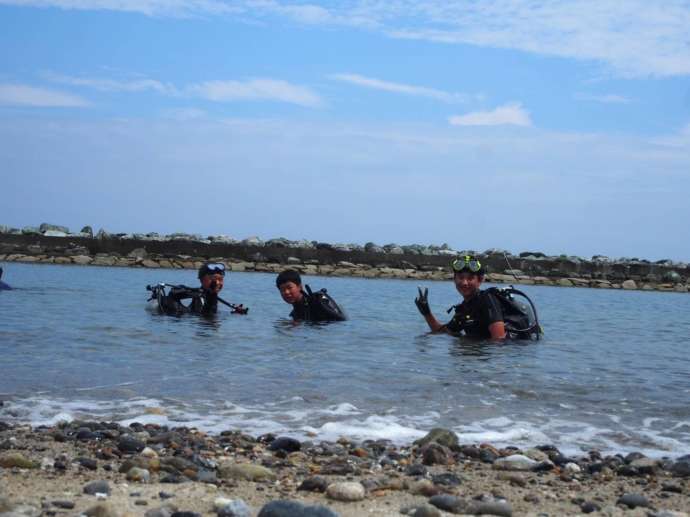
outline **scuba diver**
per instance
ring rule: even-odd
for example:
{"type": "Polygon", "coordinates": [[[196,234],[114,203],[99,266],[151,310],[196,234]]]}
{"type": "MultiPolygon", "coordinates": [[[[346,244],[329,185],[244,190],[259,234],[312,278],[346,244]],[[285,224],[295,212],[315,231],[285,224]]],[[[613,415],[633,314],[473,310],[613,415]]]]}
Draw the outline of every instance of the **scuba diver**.
{"type": "Polygon", "coordinates": [[[525,294],[513,288],[491,288],[481,291],[480,286],[484,279],[485,270],[479,260],[469,255],[454,260],[451,264],[454,274],[454,285],[463,298],[463,302],[452,307],[447,311],[456,310],[453,317],[447,324],[441,324],[431,312],[428,302],[428,289],[417,288],[419,293],[415,303],[419,311],[424,317],[432,332],[445,332],[455,335],[464,335],[472,338],[487,339],[501,341],[507,338],[529,339],[535,336],[538,340],[542,332],[539,325],[535,307],[525,294]],[[516,296],[524,297],[529,304],[517,302],[516,296]]]}
{"type": "Polygon", "coordinates": [[[7,284],[1,280],[3,274],[3,270],[0,266],[0,290],[12,290],[12,288],[7,284]]]}
{"type": "Polygon", "coordinates": [[[302,289],[302,281],[299,273],[294,270],[285,270],[276,277],[276,286],[285,302],[292,305],[293,309],[289,316],[295,321],[323,322],[328,321],[345,321],[347,317],[343,311],[324,288],[314,293],[307,284],[302,289]]]}
{"type": "Polygon", "coordinates": [[[202,286],[198,288],[192,288],[182,285],[170,285],[162,283],[152,286],[147,286],[147,290],[152,292],[149,301],[156,300],[160,312],[171,315],[180,315],[186,313],[191,313],[205,315],[211,315],[216,314],[219,301],[231,308],[233,314],[247,314],[249,309],[240,304],[238,305],[227,302],[218,296],[219,292],[224,288],[225,265],[221,263],[204,263],[198,271],[198,277],[202,286]],[[188,305],[181,303],[187,299],[192,299],[188,305]],[[166,294],[165,288],[170,288],[166,294]]]}

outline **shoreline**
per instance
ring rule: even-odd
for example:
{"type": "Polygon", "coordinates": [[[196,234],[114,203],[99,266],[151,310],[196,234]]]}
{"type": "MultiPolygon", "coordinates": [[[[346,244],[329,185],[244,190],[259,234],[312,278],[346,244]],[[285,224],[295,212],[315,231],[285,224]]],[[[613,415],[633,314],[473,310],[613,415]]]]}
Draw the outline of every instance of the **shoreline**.
{"type": "Polygon", "coordinates": [[[313,241],[290,241],[282,238],[265,241],[254,237],[239,241],[224,236],[206,237],[183,234],[160,236],[156,234],[109,234],[102,230],[95,236],[88,226],[78,234],[69,233],[66,227],[44,224],[40,228],[12,229],[0,226],[0,262],[75,265],[89,265],[144,268],[197,269],[202,262],[224,262],[235,271],[250,271],[276,273],[288,268],[296,269],[303,274],[312,275],[425,280],[447,280],[452,278],[449,264],[452,259],[463,254],[475,254],[487,268],[487,282],[505,284],[683,292],[690,292],[690,264],[668,260],[650,261],[636,258],[612,259],[597,254],[590,259],[565,255],[549,256],[537,251],[514,255],[504,250],[493,249],[480,252],[471,250],[457,251],[446,246],[403,245],[349,244],[332,244],[313,241]]]}
{"type": "MultiPolygon", "coordinates": [[[[436,281],[452,280],[453,276],[449,268],[437,267],[423,269],[380,266],[343,261],[333,264],[306,263],[296,260],[284,263],[253,261],[241,261],[231,258],[216,256],[207,258],[203,257],[180,256],[176,257],[150,255],[142,256],[123,257],[116,254],[76,255],[48,255],[44,254],[32,255],[14,253],[12,254],[0,254],[0,263],[44,264],[86,266],[197,270],[205,262],[222,262],[233,272],[249,272],[278,273],[287,269],[293,269],[304,275],[347,277],[371,279],[390,279],[436,281]]],[[[520,285],[541,285],[545,286],[648,291],[685,293],[690,292],[690,284],[676,283],[637,282],[631,278],[618,282],[602,279],[583,278],[570,276],[558,277],[531,276],[523,274],[513,276],[509,274],[488,272],[485,277],[485,283],[520,285]]]]}
{"type": "MultiPolygon", "coordinates": [[[[253,437],[234,429],[214,435],[183,427],[174,428],[134,423],[125,428],[115,423],[74,421],[44,428],[0,423],[0,514],[8,510],[12,516],[67,515],[172,517],[175,511],[218,516],[328,516],[395,515],[437,516],[459,514],[518,515],[578,515],[599,510],[603,515],[677,517],[686,515],[690,507],[690,455],[673,460],[653,460],[638,454],[603,456],[595,451],[569,458],[548,444],[525,450],[508,447],[499,449],[487,444],[460,444],[452,431],[436,429],[410,445],[396,446],[385,440],[355,442],[343,437],[335,442],[302,441],[273,435],[253,437]],[[294,501],[289,513],[277,513],[276,500],[294,501]],[[108,496],[90,495],[83,491],[109,492],[108,496]],[[97,481],[105,482],[90,490],[97,481]]],[[[178,517],[192,517],[191,513],[179,513],[178,517]]]]}

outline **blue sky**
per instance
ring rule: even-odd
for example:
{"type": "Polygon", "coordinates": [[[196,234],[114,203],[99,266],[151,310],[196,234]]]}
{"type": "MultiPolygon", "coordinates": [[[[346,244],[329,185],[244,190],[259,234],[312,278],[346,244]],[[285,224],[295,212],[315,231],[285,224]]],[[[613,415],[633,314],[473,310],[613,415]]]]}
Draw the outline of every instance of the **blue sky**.
{"type": "Polygon", "coordinates": [[[509,250],[690,260],[688,236],[690,173],[690,1],[601,1],[543,2],[508,0],[465,1],[351,0],[317,3],[275,0],[0,0],[0,223],[18,227],[54,221],[76,230],[86,224],[116,232],[184,232],[348,242],[448,243],[457,249],[505,248],[509,250]]]}

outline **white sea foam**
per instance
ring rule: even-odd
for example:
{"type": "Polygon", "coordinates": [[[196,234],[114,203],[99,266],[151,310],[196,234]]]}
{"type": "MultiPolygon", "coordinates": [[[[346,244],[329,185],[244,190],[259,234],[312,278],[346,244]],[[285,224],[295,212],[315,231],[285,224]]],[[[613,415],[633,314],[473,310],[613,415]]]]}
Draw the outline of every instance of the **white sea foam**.
{"type": "Polygon", "coordinates": [[[593,415],[595,423],[536,414],[529,419],[507,415],[478,418],[463,424],[449,424],[449,419],[462,420],[463,411],[449,412],[432,411],[410,415],[403,410],[392,406],[374,415],[353,404],[345,402],[319,406],[298,397],[292,397],[262,405],[240,404],[231,402],[198,401],[192,404],[172,399],[138,398],[103,401],[86,399],[66,400],[42,396],[10,401],[0,409],[0,418],[36,425],[54,425],[60,421],[83,420],[115,420],[125,426],[135,422],[163,425],[195,427],[211,433],[234,429],[257,435],[270,432],[304,439],[335,440],[343,435],[357,440],[370,439],[387,439],[399,445],[406,444],[422,436],[433,427],[449,427],[457,433],[461,443],[489,442],[497,446],[513,445],[523,447],[544,444],[556,444],[564,453],[576,455],[593,448],[608,453],[639,451],[651,457],[676,456],[690,453],[690,421],[667,422],[662,418],[647,418],[635,425],[622,415],[593,415]]]}

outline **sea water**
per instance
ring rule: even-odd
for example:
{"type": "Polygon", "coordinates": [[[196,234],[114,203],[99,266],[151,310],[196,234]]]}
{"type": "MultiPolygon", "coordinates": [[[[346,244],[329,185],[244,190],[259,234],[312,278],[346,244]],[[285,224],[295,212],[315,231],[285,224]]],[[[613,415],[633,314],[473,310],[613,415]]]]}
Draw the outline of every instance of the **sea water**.
{"type": "MultiPolygon", "coordinates": [[[[499,344],[469,342],[449,335],[432,335],[413,304],[418,282],[407,280],[303,277],[314,289],[325,287],[347,312],[350,321],[327,324],[293,324],[275,286],[275,275],[256,273],[229,273],[222,297],[251,307],[247,316],[233,315],[222,305],[216,318],[163,316],[146,310],[146,285],[159,282],[197,284],[194,271],[41,265],[5,264],[5,279],[16,290],[0,292],[0,420],[38,425],[73,419],[115,420],[126,424],[134,421],[193,427],[213,432],[237,428],[254,435],[269,432],[303,438],[334,440],[343,435],[356,439],[383,438],[405,444],[437,426],[453,429],[464,443],[489,442],[499,446],[552,444],[571,454],[595,448],[605,452],[639,451],[655,457],[690,454],[690,361],[688,357],[690,294],[526,286],[520,286],[536,303],[546,336],[540,341],[499,344]]],[[[427,282],[431,308],[442,322],[450,318],[445,310],[460,300],[452,282],[427,282]]]]}

